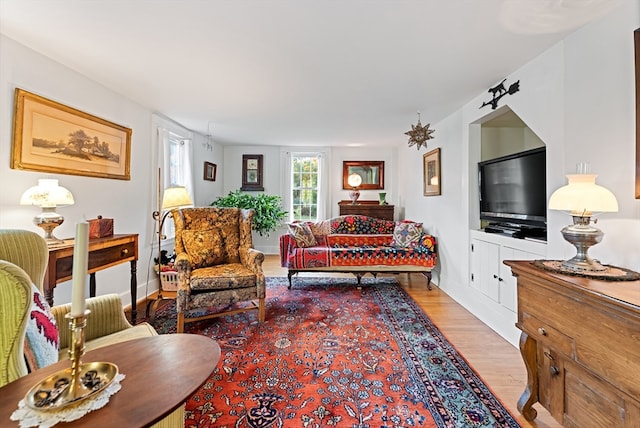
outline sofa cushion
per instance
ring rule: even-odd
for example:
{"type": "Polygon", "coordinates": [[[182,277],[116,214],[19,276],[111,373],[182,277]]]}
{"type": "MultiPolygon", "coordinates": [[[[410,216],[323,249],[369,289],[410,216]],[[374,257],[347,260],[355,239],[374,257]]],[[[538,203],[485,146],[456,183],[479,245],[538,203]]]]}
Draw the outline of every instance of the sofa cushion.
{"type": "Polygon", "coordinates": [[[401,221],[396,223],[393,234],[393,238],[391,244],[392,246],[404,248],[411,247],[419,245],[422,234],[422,223],[418,223],[406,221],[401,221]]]}
{"type": "Polygon", "coordinates": [[[295,240],[298,247],[303,248],[316,246],[317,242],[312,232],[309,224],[303,222],[301,223],[292,223],[288,224],[289,232],[295,240]]]}
{"type": "Polygon", "coordinates": [[[197,294],[202,291],[241,288],[255,288],[256,284],[256,274],[238,262],[237,263],[225,264],[198,269],[192,271],[189,283],[193,295],[197,294]]]}
{"type": "Polygon", "coordinates": [[[58,361],[59,335],[58,328],[50,308],[48,304],[36,286],[32,284],[33,295],[33,299],[30,316],[27,322],[27,326],[24,344],[24,353],[27,366],[30,372],[54,363],[58,361]]]}
{"type": "Polygon", "coordinates": [[[317,240],[319,236],[325,236],[331,234],[331,220],[325,220],[317,222],[313,223],[313,222],[308,223],[310,227],[311,231],[317,240]]]}
{"type": "Polygon", "coordinates": [[[221,264],[225,262],[223,242],[222,236],[218,228],[203,230],[184,230],[182,237],[185,249],[189,257],[189,260],[194,269],[221,264]]]}

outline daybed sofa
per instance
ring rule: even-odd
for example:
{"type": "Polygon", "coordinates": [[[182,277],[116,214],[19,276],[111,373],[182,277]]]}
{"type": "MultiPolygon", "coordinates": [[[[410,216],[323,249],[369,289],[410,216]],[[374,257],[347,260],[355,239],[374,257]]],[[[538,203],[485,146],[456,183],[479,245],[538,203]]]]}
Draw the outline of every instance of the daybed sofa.
{"type": "Polygon", "coordinates": [[[410,221],[395,221],[383,220],[361,215],[346,215],[315,223],[311,222],[297,222],[289,224],[289,233],[281,235],[279,239],[281,266],[288,268],[289,289],[292,285],[292,276],[300,272],[347,272],[356,275],[359,285],[363,275],[370,272],[374,277],[379,273],[420,272],[428,279],[428,288],[431,289],[431,272],[437,263],[436,239],[424,231],[421,223],[410,221]]]}

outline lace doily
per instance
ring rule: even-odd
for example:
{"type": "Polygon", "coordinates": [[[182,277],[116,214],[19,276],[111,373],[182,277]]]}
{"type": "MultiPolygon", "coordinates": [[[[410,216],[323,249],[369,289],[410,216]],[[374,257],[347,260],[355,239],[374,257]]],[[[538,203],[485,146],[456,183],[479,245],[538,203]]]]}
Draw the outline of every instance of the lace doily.
{"type": "Polygon", "coordinates": [[[58,410],[40,411],[32,409],[26,405],[24,398],[18,404],[18,409],[13,412],[10,419],[14,421],[18,421],[21,428],[35,427],[48,428],[53,426],[60,422],[70,422],[78,419],[90,412],[102,408],[109,402],[109,398],[121,389],[121,381],[125,378],[124,374],[119,373],[114,379],[111,384],[102,391],[93,397],[81,401],[77,404],[71,405],[58,410]]]}

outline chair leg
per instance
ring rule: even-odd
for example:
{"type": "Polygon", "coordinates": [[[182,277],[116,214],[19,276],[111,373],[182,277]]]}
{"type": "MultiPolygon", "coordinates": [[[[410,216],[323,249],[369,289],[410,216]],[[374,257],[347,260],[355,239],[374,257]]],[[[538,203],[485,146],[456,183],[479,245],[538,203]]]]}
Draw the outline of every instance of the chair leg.
{"type": "Polygon", "coordinates": [[[177,333],[183,333],[184,331],[184,313],[182,312],[178,312],[177,315],[177,333]]]}
{"type": "Polygon", "coordinates": [[[259,322],[264,322],[265,320],[265,298],[261,298],[259,299],[258,310],[258,314],[259,322]]]}

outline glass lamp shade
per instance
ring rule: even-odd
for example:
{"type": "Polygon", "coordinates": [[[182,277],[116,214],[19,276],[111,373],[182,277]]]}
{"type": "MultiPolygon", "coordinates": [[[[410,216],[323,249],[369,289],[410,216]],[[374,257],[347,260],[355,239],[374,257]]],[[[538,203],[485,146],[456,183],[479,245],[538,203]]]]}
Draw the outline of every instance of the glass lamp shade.
{"type": "Polygon", "coordinates": [[[355,173],[353,173],[348,176],[347,182],[352,188],[356,188],[362,184],[362,178],[359,174],[355,173]]]}
{"type": "Polygon", "coordinates": [[[572,215],[587,216],[591,216],[593,212],[618,212],[618,206],[617,200],[611,191],[594,183],[597,175],[593,174],[571,174],[566,176],[569,183],[555,191],[551,196],[549,200],[548,208],[554,210],[569,211],[572,215]]]}
{"type": "Polygon", "coordinates": [[[58,179],[38,179],[38,186],[33,186],[24,192],[20,200],[20,205],[34,205],[42,207],[42,212],[33,218],[33,223],[45,231],[45,240],[49,244],[64,242],[56,237],[52,233],[55,228],[64,222],[64,217],[56,212],[56,208],[62,206],[74,205],[74,200],[73,196],[69,190],[58,185],[58,179]]]}
{"type": "Polygon", "coordinates": [[[20,200],[20,205],[36,205],[42,207],[52,207],[72,205],[74,204],[74,200],[73,196],[69,190],[58,185],[58,179],[38,179],[38,185],[27,189],[23,194],[20,200]]]}
{"type": "Polygon", "coordinates": [[[589,257],[587,253],[590,247],[600,242],[604,235],[601,230],[591,225],[591,217],[594,212],[618,212],[617,200],[611,191],[594,183],[597,175],[589,174],[566,175],[569,183],[555,191],[550,198],[548,206],[550,210],[557,210],[570,212],[573,218],[573,224],[563,228],[561,232],[565,240],[569,242],[576,247],[577,255],[561,264],[563,268],[570,271],[582,273],[592,273],[605,272],[607,268],[589,257]]]}
{"type": "Polygon", "coordinates": [[[162,202],[162,210],[169,210],[177,208],[189,206],[194,205],[185,187],[179,186],[174,187],[170,187],[164,190],[162,202]]]}

